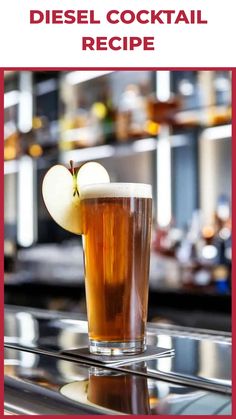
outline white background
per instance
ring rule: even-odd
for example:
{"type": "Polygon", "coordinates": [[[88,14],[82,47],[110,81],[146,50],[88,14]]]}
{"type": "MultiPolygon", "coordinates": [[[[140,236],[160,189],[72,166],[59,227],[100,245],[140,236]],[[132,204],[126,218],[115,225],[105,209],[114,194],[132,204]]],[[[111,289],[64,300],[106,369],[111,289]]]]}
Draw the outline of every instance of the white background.
{"type": "Polygon", "coordinates": [[[236,67],[235,41],[236,37],[236,0],[94,0],[1,0],[0,5],[0,66],[5,67],[161,67],[236,67]],[[151,10],[170,9],[181,10],[201,9],[203,17],[210,22],[206,25],[159,25],[142,25],[135,23],[128,25],[123,24],[113,25],[108,24],[105,18],[106,12],[111,9],[131,9],[135,10],[146,9],[151,10]],[[138,36],[155,36],[156,51],[144,51],[140,49],[133,51],[81,51],[81,36],[138,36]],[[102,25],[47,25],[43,24],[35,25],[29,25],[29,9],[84,9],[95,9],[96,16],[102,20],[102,25]]]}

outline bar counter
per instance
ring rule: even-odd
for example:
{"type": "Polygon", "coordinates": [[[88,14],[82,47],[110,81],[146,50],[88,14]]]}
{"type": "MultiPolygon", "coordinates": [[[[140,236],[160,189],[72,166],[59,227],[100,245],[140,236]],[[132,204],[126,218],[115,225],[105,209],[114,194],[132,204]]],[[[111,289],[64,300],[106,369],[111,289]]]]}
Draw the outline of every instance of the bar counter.
{"type": "Polygon", "coordinates": [[[56,414],[70,414],[74,415],[89,414],[94,415],[98,414],[179,415],[231,415],[231,333],[150,323],[147,328],[147,344],[174,350],[175,354],[133,363],[128,361],[123,365],[102,365],[91,360],[79,358],[75,361],[71,356],[61,352],[70,349],[83,347],[88,344],[87,321],[83,315],[13,306],[5,306],[5,358],[4,362],[5,388],[5,414],[45,415],[56,414]]]}

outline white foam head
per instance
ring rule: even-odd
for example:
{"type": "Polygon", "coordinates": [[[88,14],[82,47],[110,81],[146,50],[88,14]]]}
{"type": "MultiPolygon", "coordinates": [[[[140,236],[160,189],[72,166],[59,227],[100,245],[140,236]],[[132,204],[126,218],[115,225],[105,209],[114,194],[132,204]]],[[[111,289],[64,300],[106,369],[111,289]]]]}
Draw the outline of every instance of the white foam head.
{"type": "Polygon", "coordinates": [[[105,183],[101,184],[86,185],[80,188],[80,198],[83,199],[99,198],[114,197],[120,197],[127,198],[125,197],[148,198],[152,198],[152,188],[150,184],[136,183],[105,183]]]}

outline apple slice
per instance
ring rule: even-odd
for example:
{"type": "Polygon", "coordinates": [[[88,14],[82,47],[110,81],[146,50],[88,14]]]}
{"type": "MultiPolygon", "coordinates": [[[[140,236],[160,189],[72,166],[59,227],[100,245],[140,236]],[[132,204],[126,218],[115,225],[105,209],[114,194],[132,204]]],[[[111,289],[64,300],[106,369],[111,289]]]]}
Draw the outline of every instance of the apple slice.
{"type": "Polygon", "coordinates": [[[42,186],[42,192],[44,201],[47,208],[54,221],[63,228],[69,231],[77,234],[81,234],[82,226],[81,227],[80,206],[80,200],[74,185],[74,179],[72,173],[65,167],[61,165],[55,165],[47,172],[44,178],[42,186]]]}
{"type": "Polygon", "coordinates": [[[77,173],[77,187],[79,192],[81,190],[79,189],[83,186],[91,184],[104,183],[109,183],[110,179],[108,173],[104,167],[100,164],[96,162],[89,162],[82,165],[77,173]]]}
{"type": "Polygon", "coordinates": [[[73,165],[71,171],[64,166],[60,165],[56,165],[49,169],[44,178],[42,186],[42,193],[45,204],[50,214],[56,223],[66,230],[76,234],[82,234],[82,226],[80,204],[79,191],[82,186],[95,183],[107,183],[110,181],[109,176],[105,168],[98,163],[90,162],[81,166],[81,167],[78,171],[74,170],[73,165]]]}

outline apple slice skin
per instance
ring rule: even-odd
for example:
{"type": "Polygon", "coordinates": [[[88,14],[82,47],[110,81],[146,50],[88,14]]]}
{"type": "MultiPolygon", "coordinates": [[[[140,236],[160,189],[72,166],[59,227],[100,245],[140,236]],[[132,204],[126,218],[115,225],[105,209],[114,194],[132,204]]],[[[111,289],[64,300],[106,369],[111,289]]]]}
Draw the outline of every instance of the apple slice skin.
{"type": "Polygon", "coordinates": [[[69,169],[62,165],[56,165],[49,169],[44,178],[42,186],[42,193],[45,204],[51,216],[58,225],[66,230],[75,234],[82,234],[82,225],[80,204],[80,200],[77,194],[73,197],[74,187],[73,177],[69,169]]]}

